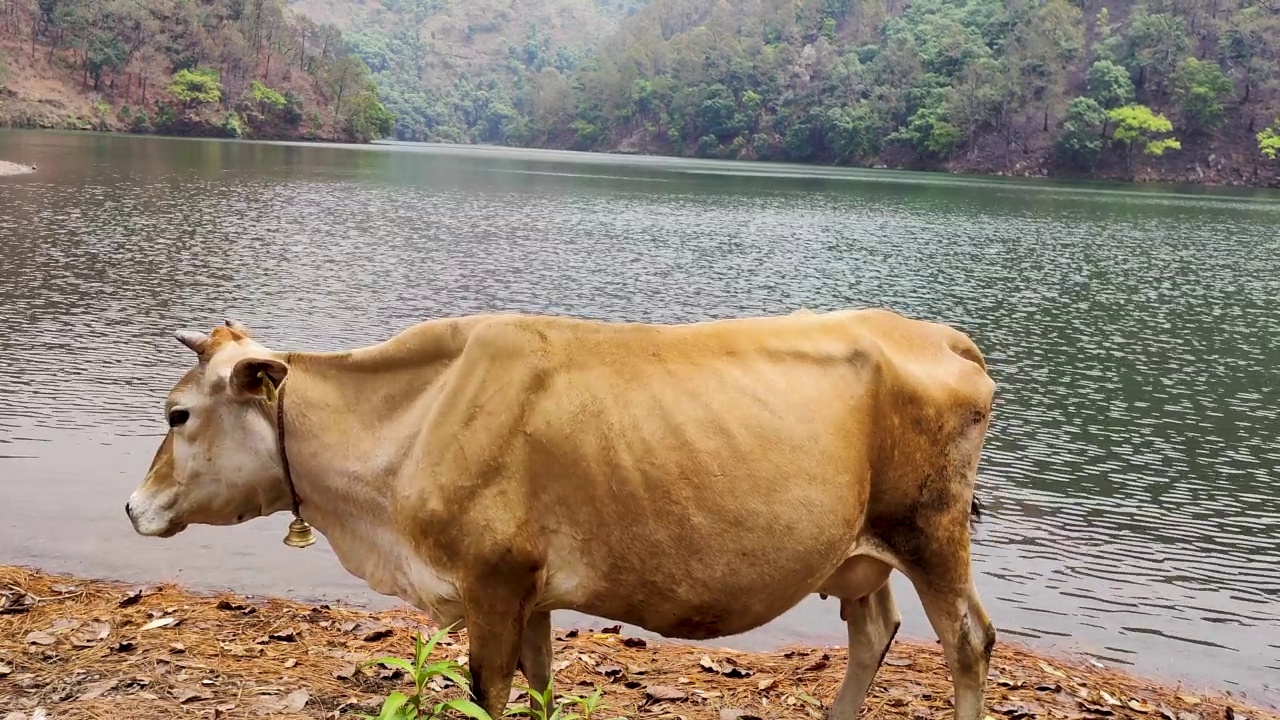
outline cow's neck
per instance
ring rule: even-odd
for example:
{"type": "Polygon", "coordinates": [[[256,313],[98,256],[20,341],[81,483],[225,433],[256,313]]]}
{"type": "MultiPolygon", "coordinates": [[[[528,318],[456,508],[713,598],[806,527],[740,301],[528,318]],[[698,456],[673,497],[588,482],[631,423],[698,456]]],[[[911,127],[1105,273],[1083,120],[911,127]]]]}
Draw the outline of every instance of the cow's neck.
{"type": "Polygon", "coordinates": [[[391,505],[394,484],[412,453],[445,373],[461,351],[466,335],[453,323],[438,321],[413,328],[390,342],[349,353],[291,354],[286,397],[286,440],[294,485],[300,498],[302,516],[326,537],[346,570],[365,580],[374,591],[399,597],[426,609],[431,609],[443,587],[431,587],[431,571],[412,556],[394,525],[391,505]]]}

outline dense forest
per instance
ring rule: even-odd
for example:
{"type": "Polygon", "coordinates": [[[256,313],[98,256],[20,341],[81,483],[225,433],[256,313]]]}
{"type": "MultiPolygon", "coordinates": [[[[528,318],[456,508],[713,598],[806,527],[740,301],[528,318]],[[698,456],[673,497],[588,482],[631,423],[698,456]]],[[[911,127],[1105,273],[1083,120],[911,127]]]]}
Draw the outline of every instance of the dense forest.
{"type": "Polygon", "coordinates": [[[365,140],[390,134],[392,119],[379,100],[367,66],[350,51],[339,29],[290,12],[281,0],[0,0],[0,124],[27,127],[124,130],[191,135],[365,140]]]}
{"type": "MultiPolygon", "coordinates": [[[[388,133],[404,140],[502,144],[601,151],[919,168],[1025,175],[1065,174],[1251,184],[1280,184],[1280,0],[297,0],[287,8],[278,0],[0,0],[0,37],[27,40],[31,63],[46,55],[77,71],[79,85],[116,107],[128,122],[175,127],[191,117],[213,129],[239,126],[250,134],[366,138],[388,133]]],[[[12,82],[15,43],[0,47],[12,82]]]]}
{"type": "Polygon", "coordinates": [[[346,25],[351,49],[366,62],[395,121],[397,138],[734,158],[949,169],[1034,175],[1071,173],[1218,182],[1275,182],[1280,135],[1280,0],[627,0],[514,2],[491,0],[369,0],[344,17],[339,0],[300,0],[306,12],[323,2],[326,15],[346,25]]]}

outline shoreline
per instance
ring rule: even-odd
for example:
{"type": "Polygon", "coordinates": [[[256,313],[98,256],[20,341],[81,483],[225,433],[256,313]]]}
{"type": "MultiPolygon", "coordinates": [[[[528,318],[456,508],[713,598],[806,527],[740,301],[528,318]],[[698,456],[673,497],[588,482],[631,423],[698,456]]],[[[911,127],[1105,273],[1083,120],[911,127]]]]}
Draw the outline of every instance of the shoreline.
{"type": "MultiPolygon", "coordinates": [[[[109,720],[164,718],[203,711],[219,718],[336,718],[376,712],[382,697],[409,684],[404,677],[373,667],[357,669],[361,660],[388,655],[411,657],[414,631],[431,632],[426,616],[407,608],[373,612],[280,599],[197,593],[169,583],[144,586],[48,573],[31,568],[0,565],[0,707],[6,719],[30,718],[42,707],[49,717],[109,720]]],[[[842,647],[789,647],[767,652],[745,652],[628,637],[608,627],[600,632],[557,630],[554,650],[557,692],[582,695],[600,687],[609,710],[598,717],[663,717],[708,720],[731,717],[822,718],[844,675],[846,652],[842,647]]],[[[986,697],[986,720],[1280,720],[1280,714],[1244,703],[1224,693],[1164,683],[1070,658],[1034,651],[1002,639],[998,640],[986,697]]],[[[900,638],[891,648],[868,696],[863,718],[952,719],[950,679],[937,642],[900,638]]],[[[431,657],[466,660],[466,631],[453,634],[431,657]]],[[[457,697],[458,688],[442,687],[440,698],[457,697]]]]}
{"type": "MultiPolygon", "coordinates": [[[[1249,180],[1231,179],[1215,181],[1204,175],[1194,179],[1185,173],[1166,173],[1154,166],[1132,176],[1110,172],[1053,172],[1044,167],[1014,170],[970,165],[958,162],[891,164],[843,164],[816,162],[796,162],[803,167],[868,170],[914,171],[984,178],[1105,182],[1129,186],[1165,185],[1175,187],[1223,188],[1263,190],[1280,190],[1280,178],[1253,172],[1249,180]]],[[[472,148],[493,148],[513,150],[539,150],[582,153],[592,155],[682,160],[701,159],[694,156],[646,150],[624,151],[616,150],[573,150],[552,145],[535,146],[476,143],[454,143],[427,141],[406,141],[393,137],[376,138],[364,142],[300,134],[233,137],[211,133],[182,133],[136,132],[123,128],[68,127],[7,125],[0,116],[0,129],[39,131],[46,130],[178,139],[210,139],[253,142],[259,141],[332,145],[372,145],[387,141],[472,148]]],[[[17,164],[0,161],[0,177],[33,171],[17,164]],[[5,172],[5,164],[16,165],[20,169],[14,172],[5,172]]],[[[712,158],[747,163],[772,164],[772,161],[737,158],[712,158]]]]}

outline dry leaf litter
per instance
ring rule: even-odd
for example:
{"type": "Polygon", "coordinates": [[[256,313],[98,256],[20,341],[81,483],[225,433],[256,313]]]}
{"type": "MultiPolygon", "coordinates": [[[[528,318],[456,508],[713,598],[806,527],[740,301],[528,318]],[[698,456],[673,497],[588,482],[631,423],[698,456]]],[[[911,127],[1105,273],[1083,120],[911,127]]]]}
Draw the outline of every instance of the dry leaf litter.
{"type": "MultiPolygon", "coordinates": [[[[411,608],[374,613],[274,599],[255,601],[230,595],[197,595],[172,585],[141,587],[56,576],[25,568],[0,566],[0,720],[147,720],[163,718],[338,718],[376,712],[387,692],[409,687],[403,674],[361,662],[384,655],[411,656],[413,633],[435,631],[411,608]]],[[[793,648],[764,653],[734,652],[627,637],[613,626],[599,631],[558,631],[555,644],[556,692],[584,695],[600,686],[606,708],[598,717],[742,720],[753,718],[822,718],[843,677],[846,651],[834,648],[793,648]]],[[[997,645],[988,692],[989,720],[1280,720],[1280,715],[1238,703],[1234,698],[1160,685],[1082,661],[1053,659],[1004,642],[997,645]]],[[[864,706],[864,718],[950,719],[952,686],[937,643],[895,642],[864,706]]],[[[468,650],[465,632],[448,636],[434,656],[465,661],[468,650]]],[[[438,681],[430,688],[441,700],[461,695],[460,689],[438,681]]],[[[514,703],[528,703],[513,691],[514,703]]]]}

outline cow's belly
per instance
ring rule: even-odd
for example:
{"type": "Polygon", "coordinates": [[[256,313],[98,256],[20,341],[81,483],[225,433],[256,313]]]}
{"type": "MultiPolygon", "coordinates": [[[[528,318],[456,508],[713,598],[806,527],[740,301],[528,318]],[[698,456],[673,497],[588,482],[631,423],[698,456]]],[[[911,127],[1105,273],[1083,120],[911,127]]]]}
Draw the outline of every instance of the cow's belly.
{"type": "MultiPolygon", "coordinates": [[[[847,530],[832,528],[828,532],[815,532],[787,547],[783,536],[727,532],[744,537],[709,541],[692,533],[683,552],[678,554],[641,542],[631,548],[637,553],[624,560],[615,555],[602,565],[582,565],[579,553],[560,554],[549,562],[544,606],[571,610],[629,624],[672,638],[707,639],[743,633],[772,621],[821,587],[848,556],[853,542],[847,530]],[[724,552],[737,539],[738,554],[724,552]],[[772,546],[763,552],[757,543],[772,546]]],[[[594,557],[601,557],[597,544],[594,557]]]]}

